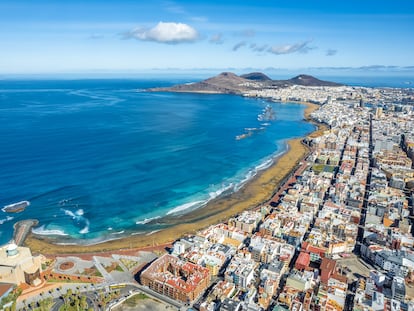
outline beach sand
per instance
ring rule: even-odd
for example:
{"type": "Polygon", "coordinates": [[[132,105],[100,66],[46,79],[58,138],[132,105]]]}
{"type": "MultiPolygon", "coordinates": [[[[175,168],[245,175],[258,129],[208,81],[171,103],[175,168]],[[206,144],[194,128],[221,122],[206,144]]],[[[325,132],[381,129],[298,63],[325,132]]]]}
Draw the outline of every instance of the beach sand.
{"type": "MultiPolygon", "coordinates": [[[[163,219],[171,227],[148,235],[135,235],[111,241],[107,241],[99,244],[86,246],[78,245],[57,245],[53,244],[48,240],[30,234],[26,240],[25,245],[31,248],[33,252],[39,252],[43,254],[56,254],[83,253],[107,251],[123,249],[134,249],[171,242],[187,234],[192,234],[213,224],[226,221],[232,216],[238,214],[247,209],[254,208],[261,204],[269,201],[273,194],[278,188],[281,182],[299,163],[309,151],[307,147],[303,145],[301,137],[288,141],[288,151],[279,157],[272,166],[256,175],[253,179],[237,192],[211,201],[204,207],[195,210],[180,216],[170,216],[163,219]]],[[[300,104],[306,104],[305,115],[305,120],[310,120],[309,116],[312,111],[316,110],[320,106],[307,103],[300,104]]],[[[320,132],[326,130],[326,127],[318,125],[319,129],[315,132],[320,132]]]]}

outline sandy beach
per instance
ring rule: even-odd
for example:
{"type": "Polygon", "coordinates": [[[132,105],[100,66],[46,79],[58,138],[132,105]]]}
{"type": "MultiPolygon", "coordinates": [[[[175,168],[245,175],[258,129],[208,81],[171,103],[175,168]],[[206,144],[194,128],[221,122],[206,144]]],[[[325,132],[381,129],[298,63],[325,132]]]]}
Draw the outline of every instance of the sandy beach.
{"type": "MultiPolygon", "coordinates": [[[[267,169],[262,171],[258,174],[253,179],[237,192],[221,198],[210,201],[206,206],[190,212],[184,215],[166,217],[162,220],[172,226],[168,228],[149,235],[135,235],[94,245],[83,246],[79,245],[57,245],[53,244],[49,241],[30,234],[26,240],[25,245],[30,247],[33,252],[39,252],[43,254],[60,254],[97,252],[124,249],[134,249],[167,243],[175,240],[186,234],[194,233],[201,229],[220,222],[225,221],[230,217],[248,209],[256,207],[260,204],[267,202],[280,185],[281,181],[295,168],[308,152],[307,147],[302,144],[302,138],[298,138],[288,141],[288,150],[276,160],[274,164],[267,169]]],[[[319,108],[318,105],[307,103],[300,103],[306,105],[304,118],[310,122],[309,116],[311,112],[319,108]]],[[[327,128],[322,125],[318,125],[318,130],[310,135],[318,135],[327,128]]]]}

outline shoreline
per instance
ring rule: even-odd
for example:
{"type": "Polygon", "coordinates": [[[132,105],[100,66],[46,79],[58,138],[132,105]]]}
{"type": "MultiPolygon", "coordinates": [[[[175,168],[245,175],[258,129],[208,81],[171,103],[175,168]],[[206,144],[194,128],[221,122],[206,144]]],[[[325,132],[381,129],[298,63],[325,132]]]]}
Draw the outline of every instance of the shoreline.
{"type": "MultiPolygon", "coordinates": [[[[288,176],[308,153],[308,148],[302,144],[303,137],[286,141],[288,147],[286,151],[274,159],[274,163],[269,167],[258,172],[256,176],[235,193],[214,199],[202,207],[181,215],[163,217],[163,221],[171,226],[164,229],[154,232],[133,235],[90,245],[67,245],[55,244],[47,238],[39,237],[30,233],[24,244],[31,248],[32,252],[39,252],[45,255],[103,252],[125,249],[138,249],[170,243],[187,234],[192,234],[211,225],[226,221],[231,217],[248,209],[254,208],[270,200],[286,176],[288,176]]],[[[309,115],[321,106],[311,103],[297,102],[306,106],[304,113],[304,118],[307,122],[311,122],[318,128],[307,136],[316,135],[325,130],[326,126],[313,122],[309,115]]]]}

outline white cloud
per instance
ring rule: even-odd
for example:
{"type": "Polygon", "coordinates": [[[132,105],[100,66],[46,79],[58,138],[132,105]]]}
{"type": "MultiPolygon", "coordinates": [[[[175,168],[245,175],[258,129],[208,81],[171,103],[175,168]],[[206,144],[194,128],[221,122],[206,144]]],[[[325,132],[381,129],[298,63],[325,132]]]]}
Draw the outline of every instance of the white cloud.
{"type": "Polygon", "coordinates": [[[159,22],[155,27],[151,28],[138,28],[131,31],[124,37],[129,38],[133,38],[144,41],[152,41],[162,43],[176,43],[193,42],[198,39],[198,32],[192,27],[188,25],[183,23],[167,22],[159,22]]]}
{"type": "Polygon", "coordinates": [[[313,47],[309,47],[308,44],[312,41],[306,41],[300,43],[281,45],[277,46],[273,46],[268,49],[268,52],[278,55],[295,53],[296,52],[303,53],[307,53],[311,50],[315,48],[313,47]]]}

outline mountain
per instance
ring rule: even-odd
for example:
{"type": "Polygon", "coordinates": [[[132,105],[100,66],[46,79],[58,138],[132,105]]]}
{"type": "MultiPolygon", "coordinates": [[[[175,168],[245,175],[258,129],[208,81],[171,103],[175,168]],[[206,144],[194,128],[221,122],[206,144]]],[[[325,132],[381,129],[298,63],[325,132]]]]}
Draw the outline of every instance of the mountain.
{"type": "Polygon", "coordinates": [[[236,75],[236,74],[229,72],[224,72],[214,77],[209,78],[200,82],[190,83],[172,86],[173,87],[159,88],[153,88],[148,91],[158,91],[181,92],[206,93],[240,94],[244,90],[248,90],[249,88],[243,86],[252,81],[250,81],[236,75]]]}
{"type": "Polygon", "coordinates": [[[234,94],[242,94],[250,90],[255,90],[265,88],[283,88],[291,85],[312,86],[341,86],[338,83],[320,80],[310,75],[300,75],[288,80],[273,80],[264,74],[259,72],[255,72],[239,76],[230,72],[224,72],[216,76],[199,82],[176,85],[171,87],[153,88],[147,91],[160,92],[177,92],[200,93],[234,94]]]}
{"type": "Polygon", "coordinates": [[[245,79],[256,81],[268,81],[273,80],[266,75],[260,72],[252,72],[254,73],[250,73],[239,76],[245,79]]]}
{"type": "Polygon", "coordinates": [[[342,85],[334,82],[320,80],[312,76],[302,74],[288,80],[285,81],[295,85],[310,86],[340,86],[342,85]]]}

